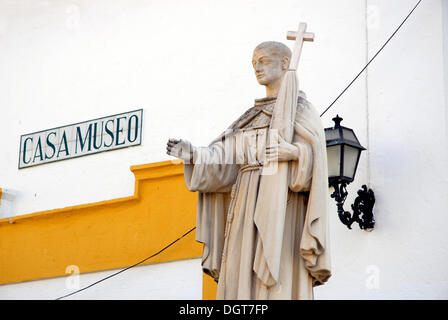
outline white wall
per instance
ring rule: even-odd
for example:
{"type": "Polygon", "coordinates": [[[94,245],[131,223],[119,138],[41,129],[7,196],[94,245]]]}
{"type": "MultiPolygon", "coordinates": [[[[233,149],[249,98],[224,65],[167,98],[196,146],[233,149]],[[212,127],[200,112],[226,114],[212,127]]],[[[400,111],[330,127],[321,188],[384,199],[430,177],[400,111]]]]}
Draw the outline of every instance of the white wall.
{"type": "MultiPolygon", "coordinates": [[[[370,0],[206,1],[140,1],[134,0],[12,1],[0,0],[0,106],[1,110],[0,129],[2,154],[0,158],[0,187],[15,190],[17,194],[12,211],[4,212],[0,204],[0,218],[124,196],[133,194],[134,178],[129,169],[130,165],[166,160],[165,143],[169,137],[187,138],[196,145],[205,145],[254,103],[252,99],[264,96],[263,88],[257,85],[250,61],[253,48],[263,40],[285,41],[285,32],[297,28],[299,21],[307,21],[309,30],[316,33],[315,43],[305,43],[299,73],[301,87],[319,111],[323,111],[358,72],[394,30],[415,4],[417,0],[370,0]],[[136,109],[144,108],[143,145],[136,147],[18,170],[19,138],[22,134],[136,109]]],[[[331,118],[338,114],[344,118],[343,124],[354,129],[367,151],[362,155],[356,181],[349,188],[348,209],[361,185],[366,183],[374,189],[377,200],[375,210],[377,225],[371,234],[355,228],[350,231],[338,221],[335,205],[331,203],[331,228],[334,275],[327,285],[316,289],[316,299],[356,298],[448,298],[448,239],[445,235],[445,218],[448,199],[446,84],[448,59],[443,49],[443,24],[448,22],[446,0],[425,0],[369,68],[322,119],[325,127],[332,125],[331,118]]]]}
{"type": "MultiPolygon", "coordinates": [[[[79,300],[134,299],[170,300],[175,299],[202,299],[202,275],[200,259],[187,259],[178,261],[140,266],[134,267],[84,290],[63,299],[68,300],[79,300]]],[[[73,268],[67,269],[68,276],[24,282],[0,286],[0,300],[25,299],[33,299],[53,300],[88,286],[108,276],[121,270],[120,269],[88,273],[74,274],[73,268]]]]}
{"type": "MultiPolygon", "coordinates": [[[[448,166],[447,145],[443,73],[444,67],[443,54],[442,1],[423,1],[420,6],[368,69],[368,112],[369,140],[367,144],[370,158],[370,184],[376,195],[375,215],[377,223],[373,232],[368,233],[358,230],[347,232],[334,215],[332,232],[334,275],[327,287],[317,288],[318,298],[433,299],[448,299],[448,238],[445,231],[445,225],[448,201],[448,166]],[[378,275],[378,282],[373,281],[378,275]]],[[[369,0],[367,4],[378,11],[379,24],[372,23],[368,30],[368,57],[372,57],[417,2],[412,0],[389,1],[383,0],[369,0]]],[[[349,189],[354,197],[357,188],[353,186],[349,189]]],[[[362,180],[358,179],[355,184],[362,184],[362,180]]]]}
{"type": "MultiPolygon", "coordinates": [[[[444,59],[444,75],[445,107],[445,123],[448,124],[448,1],[442,1],[443,23],[443,41],[444,45],[443,49],[444,59]]],[[[445,139],[446,145],[445,150],[448,150],[448,126],[445,126],[445,139]]]]}

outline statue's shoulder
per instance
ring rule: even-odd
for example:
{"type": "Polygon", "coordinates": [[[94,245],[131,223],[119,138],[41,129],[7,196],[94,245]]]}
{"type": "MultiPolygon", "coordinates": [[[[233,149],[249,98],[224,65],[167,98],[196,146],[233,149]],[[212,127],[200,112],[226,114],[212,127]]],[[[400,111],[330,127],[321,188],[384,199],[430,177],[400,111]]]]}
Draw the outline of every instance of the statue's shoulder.
{"type": "Polygon", "coordinates": [[[307,97],[298,96],[297,103],[297,107],[298,109],[303,108],[309,108],[310,102],[305,98],[307,97]]]}
{"type": "Polygon", "coordinates": [[[248,109],[238,118],[233,122],[229,128],[230,129],[235,129],[239,128],[244,125],[248,121],[253,118],[253,117],[258,111],[259,110],[255,107],[252,107],[248,109]]]}
{"type": "Polygon", "coordinates": [[[297,103],[296,120],[297,121],[309,119],[314,119],[319,118],[319,116],[317,111],[304,94],[299,94],[297,103]]]}
{"type": "Polygon", "coordinates": [[[306,95],[302,92],[300,91],[298,96],[297,103],[297,109],[296,116],[300,116],[301,113],[303,113],[303,111],[308,110],[312,107],[311,103],[307,100],[306,95]]]}
{"type": "Polygon", "coordinates": [[[308,107],[310,103],[309,102],[307,99],[307,95],[301,90],[298,91],[297,107],[300,108],[301,106],[304,107],[308,107]]]}

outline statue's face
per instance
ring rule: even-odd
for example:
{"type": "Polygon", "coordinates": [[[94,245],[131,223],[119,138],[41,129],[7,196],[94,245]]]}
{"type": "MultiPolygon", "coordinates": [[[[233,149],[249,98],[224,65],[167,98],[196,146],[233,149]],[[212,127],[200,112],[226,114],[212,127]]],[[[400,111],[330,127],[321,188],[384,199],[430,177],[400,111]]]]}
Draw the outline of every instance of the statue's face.
{"type": "Polygon", "coordinates": [[[277,56],[272,54],[269,49],[263,48],[265,49],[259,49],[254,51],[253,57],[252,61],[258,83],[262,85],[268,85],[277,81],[283,76],[285,69],[285,61],[277,56]]]}

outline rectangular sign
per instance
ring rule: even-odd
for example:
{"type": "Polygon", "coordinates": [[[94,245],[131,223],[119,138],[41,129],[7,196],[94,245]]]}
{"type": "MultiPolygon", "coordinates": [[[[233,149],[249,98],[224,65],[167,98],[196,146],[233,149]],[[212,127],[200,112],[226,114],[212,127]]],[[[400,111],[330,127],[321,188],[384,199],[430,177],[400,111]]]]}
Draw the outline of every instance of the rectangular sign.
{"type": "Polygon", "coordinates": [[[124,148],[141,144],[142,134],[142,129],[143,109],[133,111],[87,121],[28,134],[21,135],[20,142],[19,169],[57,161],[66,160],[91,154],[124,148]]]}

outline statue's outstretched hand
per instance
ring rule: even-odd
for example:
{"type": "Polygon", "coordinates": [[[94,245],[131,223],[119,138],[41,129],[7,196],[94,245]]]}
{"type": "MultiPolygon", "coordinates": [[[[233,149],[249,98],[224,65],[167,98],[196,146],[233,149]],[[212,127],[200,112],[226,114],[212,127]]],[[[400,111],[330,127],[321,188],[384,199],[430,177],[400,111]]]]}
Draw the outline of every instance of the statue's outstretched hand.
{"type": "Polygon", "coordinates": [[[279,135],[277,135],[277,142],[273,143],[266,147],[266,159],[270,162],[293,161],[298,160],[299,154],[299,149],[295,145],[291,144],[286,141],[279,135]]]}
{"type": "Polygon", "coordinates": [[[193,148],[194,148],[190,142],[186,140],[178,139],[169,139],[167,143],[167,154],[183,160],[184,162],[188,163],[192,163],[193,161],[193,148]]]}

